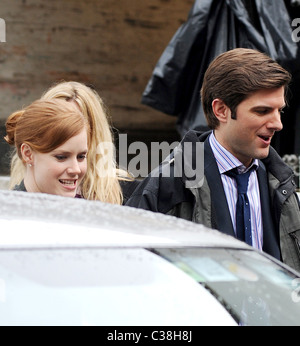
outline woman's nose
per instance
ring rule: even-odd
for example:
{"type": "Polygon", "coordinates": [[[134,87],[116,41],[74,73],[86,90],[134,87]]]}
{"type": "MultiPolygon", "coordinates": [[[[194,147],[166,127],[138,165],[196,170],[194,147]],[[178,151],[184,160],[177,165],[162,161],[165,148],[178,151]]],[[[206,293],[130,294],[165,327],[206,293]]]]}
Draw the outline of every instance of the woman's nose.
{"type": "Polygon", "coordinates": [[[81,169],[78,161],[76,160],[72,160],[72,162],[68,168],[67,171],[70,174],[74,174],[72,175],[79,174],[81,173],[81,169]]]}

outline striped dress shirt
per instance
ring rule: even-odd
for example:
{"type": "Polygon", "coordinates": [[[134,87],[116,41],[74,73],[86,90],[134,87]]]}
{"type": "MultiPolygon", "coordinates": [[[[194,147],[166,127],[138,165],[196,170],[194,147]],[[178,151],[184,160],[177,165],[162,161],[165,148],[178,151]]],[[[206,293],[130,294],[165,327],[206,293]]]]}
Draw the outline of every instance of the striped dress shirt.
{"type": "Polygon", "coordinates": [[[236,233],[236,205],[238,196],[237,185],[235,179],[228,176],[225,173],[237,167],[239,174],[244,173],[254,166],[255,168],[250,174],[247,194],[250,203],[252,236],[252,246],[262,251],[263,245],[263,233],[262,216],[260,195],[259,184],[256,171],[259,165],[258,160],[254,160],[251,167],[247,168],[218,142],[213,132],[209,139],[212,150],[215,157],[220,174],[228,204],[230,214],[234,230],[236,233]]]}

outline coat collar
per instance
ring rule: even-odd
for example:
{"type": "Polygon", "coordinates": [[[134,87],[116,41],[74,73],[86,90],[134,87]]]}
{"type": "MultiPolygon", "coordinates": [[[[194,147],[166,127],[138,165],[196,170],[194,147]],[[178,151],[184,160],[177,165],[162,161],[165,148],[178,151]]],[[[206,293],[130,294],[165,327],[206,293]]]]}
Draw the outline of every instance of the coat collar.
{"type": "MultiPolygon", "coordinates": [[[[284,162],[272,146],[270,149],[268,157],[260,161],[264,164],[265,168],[266,166],[266,171],[271,174],[278,180],[280,184],[286,183],[294,178],[294,173],[292,169],[287,165],[284,162]]],[[[197,132],[192,130],[187,133],[183,139],[181,143],[185,143],[190,142],[190,143],[205,142],[209,137],[212,132],[213,131],[209,131],[204,133],[197,132]]],[[[192,167],[195,166],[194,157],[190,157],[189,160],[183,163],[192,167]]],[[[205,158],[205,168],[212,163],[210,159],[207,163],[207,158],[205,158]]],[[[187,178],[183,177],[183,181],[187,178]]]]}

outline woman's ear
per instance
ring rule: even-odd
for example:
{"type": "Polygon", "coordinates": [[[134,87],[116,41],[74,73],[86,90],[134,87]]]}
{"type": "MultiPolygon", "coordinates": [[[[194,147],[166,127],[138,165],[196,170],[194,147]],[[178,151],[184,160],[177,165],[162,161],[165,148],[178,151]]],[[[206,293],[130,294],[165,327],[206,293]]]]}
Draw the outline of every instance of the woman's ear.
{"type": "Polygon", "coordinates": [[[227,122],[229,117],[231,117],[231,112],[228,106],[220,99],[215,99],[212,104],[212,108],[214,113],[216,117],[219,121],[221,123],[225,123],[227,122]]]}
{"type": "Polygon", "coordinates": [[[31,148],[28,144],[24,143],[21,146],[21,151],[23,162],[31,167],[33,163],[33,152],[31,148]]]}

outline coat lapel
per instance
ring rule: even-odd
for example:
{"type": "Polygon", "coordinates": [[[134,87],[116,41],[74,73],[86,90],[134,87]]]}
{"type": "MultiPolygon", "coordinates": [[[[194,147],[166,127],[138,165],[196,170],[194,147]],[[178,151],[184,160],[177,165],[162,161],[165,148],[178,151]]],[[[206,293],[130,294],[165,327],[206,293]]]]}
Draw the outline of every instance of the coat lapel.
{"type": "Polygon", "coordinates": [[[224,233],[235,237],[235,233],[233,227],[229,210],[227,201],[222,182],[215,158],[209,143],[209,140],[207,139],[204,144],[205,156],[205,176],[207,180],[211,193],[212,213],[212,227],[224,233]]]}
{"type": "Polygon", "coordinates": [[[271,204],[268,185],[268,181],[266,169],[261,161],[257,172],[259,184],[261,205],[262,212],[263,230],[263,250],[267,253],[280,260],[281,258],[280,250],[279,245],[279,237],[275,230],[274,222],[271,211],[271,204]]]}

